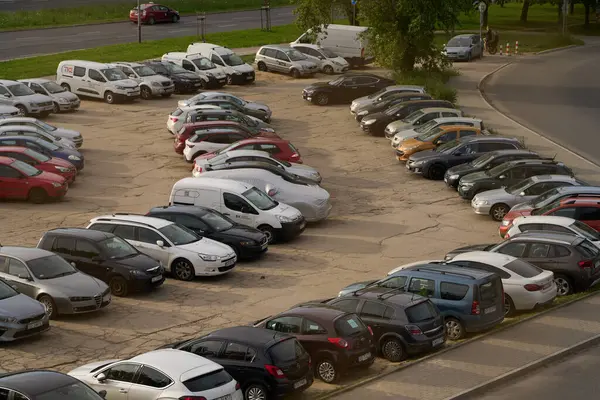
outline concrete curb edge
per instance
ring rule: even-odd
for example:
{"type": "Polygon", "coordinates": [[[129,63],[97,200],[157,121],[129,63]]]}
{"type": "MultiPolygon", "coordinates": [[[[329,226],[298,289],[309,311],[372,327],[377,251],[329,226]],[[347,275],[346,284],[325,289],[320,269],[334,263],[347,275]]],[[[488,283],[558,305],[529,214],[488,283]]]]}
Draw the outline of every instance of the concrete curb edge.
{"type": "Polygon", "coordinates": [[[566,50],[572,48],[579,47],[582,45],[568,45],[566,46],[549,49],[534,53],[536,55],[540,55],[547,54],[560,51],[566,50]]]}

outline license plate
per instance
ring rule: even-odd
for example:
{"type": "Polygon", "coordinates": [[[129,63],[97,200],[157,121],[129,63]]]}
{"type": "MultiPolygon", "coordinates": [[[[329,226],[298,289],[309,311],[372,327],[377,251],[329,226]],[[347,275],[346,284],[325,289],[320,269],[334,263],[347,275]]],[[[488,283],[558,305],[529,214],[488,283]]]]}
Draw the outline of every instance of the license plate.
{"type": "Polygon", "coordinates": [[[229,394],[221,397],[219,397],[214,400],[231,400],[232,398],[233,397],[229,394]]]}
{"type": "Polygon", "coordinates": [[[410,169],[410,166],[407,162],[406,167],[408,169],[410,169]]]}
{"type": "Polygon", "coordinates": [[[219,83],[223,83],[226,82],[226,79],[219,79],[218,81],[219,83]]]}
{"type": "Polygon", "coordinates": [[[197,83],[193,86],[199,87],[203,84],[199,82],[200,83],[197,83]]]}
{"type": "Polygon", "coordinates": [[[358,362],[362,362],[367,360],[371,358],[371,353],[369,353],[371,352],[367,353],[363,355],[358,357],[358,362]]]}
{"type": "Polygon", "coordinates": [[[152,283],[160,281],[162,279],[162,275],[158,275],[160,276],[153,277],[151,280],[152,283]]]}
{"type": "Polygon", "coordinates": [[[309,96],[305,98],[309,101],[312,101],[312,97],[309,96]]]}
{"type": "Polygon", "coordinates": [[[262,246],[261,244],[261,249],[263,249],[267,248],[268,244],[268,242],[265,242],[262,246]]]}
{"type": "Polygon", "coordinates": [[[133,92],[128,92],[127,95],[130,96],[134,96],[137,94],[133,92]]]}
{"type": "Polygon", "coordinates": [[[306,222],[302,222],[300,226],[300,229],[304,229],[306,225],[306,222]]]}
{"type": "Polygon", "coordinates": [[[247,80],[251,80],[254,78],[251,76],[247,76],[246,78],[247,80]]]}
{"type": "Polygon", "coordinates": [[[301,387],[306,385],[307,384],[307,380],[305,379],[303,379],[295,383],[294,384],[294,389],[297,389],[301,387]]]}
{"type": "Polygon", "coordinates": [[[236,260],[234,259],[228,261],[223,265],[226,266],[230,266],[234,264],[236,260]]]}
{"type": "Polygon", "coordinates": [[[484,309],[484,314],[488,314],[492,313],[496,311],[496,306],[494,306],[484,309]]]}
{"type": "Polygon", "coordinates": [[[43,321],[36,321],[38,322],[34,322],[27,325],[27,329],[34,329],[42,326],[43,325],[43,321]]]}
{"type": "Polygon", "coordinates": [[[443,338],[439,338],[432,341],[432,346],[435,347],[441,345],[444,341],[444,339],[443,338]]]}

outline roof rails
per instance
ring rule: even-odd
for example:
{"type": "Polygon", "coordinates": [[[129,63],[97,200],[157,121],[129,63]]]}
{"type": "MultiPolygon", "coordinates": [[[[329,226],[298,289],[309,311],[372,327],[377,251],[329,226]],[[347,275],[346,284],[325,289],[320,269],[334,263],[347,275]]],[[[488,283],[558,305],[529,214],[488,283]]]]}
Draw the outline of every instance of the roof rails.
{"type": "Polygon", "coordinates": [[[419,271],[437,273],[444,275],[450,275],[463,276],[473,280],[475,280],[476,279],[472,276],[467,274],[456,272],[438,270],[427,268],[417,268],[413,270],[415,271],[419,271]]]}
{"type": "MultiPolygon", "coordinates": [[[[149,227],[153,229],[157,229],[153,225],[143,222],[139,221],[125,220],[125,221],[137,224],[143,225],[149,227]]],[[[115,217],[120,215],[127,216],[127,215],[134,216],[140,216],[147,217],[147,216],[142,214],[126,213],[113,213],[112,216],[115,217]]],[[[96,221],[114,221],[108,218],[96,218],[96,221]]],[[[169,222],[171,221],[165,220],[165,222],[169,222]]]]}

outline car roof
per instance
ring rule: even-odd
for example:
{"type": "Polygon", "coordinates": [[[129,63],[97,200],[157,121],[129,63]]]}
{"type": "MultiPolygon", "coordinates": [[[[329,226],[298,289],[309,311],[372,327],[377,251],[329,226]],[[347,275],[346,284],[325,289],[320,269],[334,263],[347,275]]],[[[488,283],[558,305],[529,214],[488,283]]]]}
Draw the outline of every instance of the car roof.
{"type": "Polygon", "coordinates": [[[38,128],[30,126],[20,125],[14,125],[6,124],[1,126],[0,127],[0,132],[6,132],[18,130],[19,131],[35,132],[39,132],[40,131],[38,128]]]}
{"type": "MultiPolygon", "coordinates": [[[[170,375],[171,377],[182,380],[182,375],[197,369],[203,370],[209,367],[211,371],[222,369],[223,367],[216,363],[193,353],[172,349],[160,349],[138,355],[126,361],[136,362],[154,367],[170,375]]],[[[188,379],[194,377],[189,375],[188,379]]],[[[210,371],[205,371],[205,373],[210,371]]]]}
{"type": "Polygon", "coordinates": [[[563,163],[561,162],[549,159],[539,158],[541,159],[523,159],[511,160],[504,163],[505,164],[510,167],[519,165],[528,164],[551,164],[562,165],[563,163]]]}
{"type": "Polygon", "coordinates": [[[551,174],[548,174],[544,175],[536,175],[531,177],[532,181],[537,182],[559,181],[576,182],[577,182],[577,178],[571,176],[565,175],[551,174]]]}
{"type": "MultiPolygon", "coordinates": [[[[239,114],[239,112],[235,110],[227,110],[219,108],[217,109],[200,109],[190,110],[190,113],[205,114],[239,114]]],[[[211,122],[213,121],[208,121],[211,122]]]]}
{"type": "Polygon", "coordinates": [[[139,67],[145,65],[140,63],[134,62],[123,62],[117,61],[119,62],[113,62],[112,64],[118,65],[122,65],[132,67],[139,67]]]}
{"type": "Polygon", "coordinates": [[[477,280],[489,277],[492,273],[490,272],[467,268],[450,266],[446,264],[442,265],[436,264],[427,264],[425,265],[419,265],[408,267],[393,274],[391,276],[397,275],[404,271],[411,272],[415,272],[417,271],[421,274],[426,274],[430,276],[438,276],[441,274],[445,274],[449,273],[458,277],[466,277],[472,279],[477,280]]]}
{"type": "Polygon", "coordinates": [[[472,136],[462,137],[458,139],[461,143],[472,142],[472,141],[479,142],[517,142],[518,144],[519,140],[517,138],[492,135],[478,135],[476,136],[472,136]]]}
{"type": "Polygon", "coordinates": [[[280,175],[285,173],[285,171],[271,164],[265,162],[257,161],[236,161],[228,163],[211,166],[212,171],[234,170],[241,169],[252,169],[259,175],[263,170],[280,175]]]}
{"type": "Polygon", "coordinates": [[[114,222],[128,222],[136,224],[147,225],[151,226],[156,229],[160,229],[166,226],[174,224],[174,222],[159,218],[142,215],[135,214],[119,213],[115,213],[111,215],[104,215],[93,218],[90,222],[99,222],[107,220],[114,222]]]}
{"type": "Polygon", "coordinates": [[[455,125],[447,125],[439,127],[442,131],[451,131],[459,129],[473,130],[478,131],[482,131],[478,128],[473,126],[464,125],[460,125],[462,124],[458,123],[455,125]]]}
{"type": "Polygon", "coordinates": [[[357,297],[382,301],[388,302],[398,307],[407,308],[427,300],[425,297],[412,293],[408,293],[398,290],[382,287],[368,287],[360,290],[354,297],[357,297]]]}
{"type": "Polygon", "coordinates": [[[0,157],[0,164],[6,165],[10,164],[16,160],[14,159],[9,157],[1,156],[0,157]]]}
{"type": "Polygon", "coordinates": [[[264,48],[268,48],[280,50],[284,51],[292,49],[292,47],[288,45],[265,45],[261,47],[264,48]]]}
{"type": "Polygon", "coordinates": [[[235,121],[220,120],[218,121],[198,121],[191,123],[186,123],[185,122],[184,127],[188,128],[197,127],[197,126],[201,127],[206,126],[206,127],[215,126],[224,126],[233,125],[237,127],[243,126],[239,123],[235,121]]]}
{"type": "Polygon", "coordinates": [[[199,186],[204,186],[228,190],[236,190],[241,193],[251,189],[253,185],[241,182],[228,179],[203,177],[202,178],[188,177],[180,180],[175,183],[173,187],[173,191],[179,188],[193,188],[199,186]]]}
{"type": "Polygon", "coordinates": [[[529,223],[536,223],[541,224],[545,223],[563,226],[569,226],[575,222],[576,220],[572,218],[560,216],[540,215],[528,215],[526,216],[521,216],[514,219],[512,223],[513,225],[517,225],[529,223]]]}
{"type": "Polygon", "coordinates": [[[27,82],[40,84],[45,83],[52,82],[56,83],[55,81],[47,79],[39,78],[29,78],[27,79],[20,79],[19,82],[27,82]]]}
{"type": "Polygon", "coordinates": [[[585,239],[582,238],[574,234],[568,233],[544,231],[543,232],[535,231],[526,231],[514,235],[507,240],[510,241],[516,241],[519,239],[526,241],[537,241],[557,243],[572,245],[578,244],[585,239]]]}
{"type": "Polygon", "coordinates": [[[450,264],[454,261],[471,261],[478,262],[491,265],[499,268],[503,268],[507,264],[517,259],[517,258],[512,256],[500,253],[496,253],[485,251],[471,251],[456,255],[450,260],[447,262],[450,264]]]}
{"type": "Polygon", "coordinates": [[[75,378],[70,376],[56,371],[40,370],[26,370],[14,372],[4,373],[0,374],[0,386],[6,388],[20,392],[31,396],[35,396],[53,389],[80,382],[75,378]]]}
{"type": "Polygon", "coordinates": [[[499,156],[510,155],[537,155],[539,154],[535,152],[528,149],[506,149],[502,150],[496,150],[486,153],[485,155],[499,156]]]}
{"type": "Polygon", "coordinates": [[[181,205],[168,205],[164,206],[160,206],[154,207],[150,210],[150,213],[169,212],[188,214],[199,216],[202,216],[208,213],[217,212],[216,210],[207,207],[188,205],[183,206],[181,205]]]}
{"type": "Polygon", "coordinates": [[[330,321],[340,316],[348,314],[348,312],[338,309],[334,307],[323,304],[322,306],[315,304],[309,304],[293,307],[288,310],[273,317],[282,316],[291,314],[310,315],[312,318],[330,321]]]}
{"type": "Polygon", "coordinates": [[[262,136],[255,136],[257,137],[252,137],[243,139],[235,143],[239,144],[260,143],[275,143],[286,144],[290,143],[288,140],[281,138],[262,136]]]}
{"type": "Polygon", "coordinates": [[[91,229],[79,228],[66,228],[57,228],[47,231],[44,236],[48,234],[64,236],[73,236],[85,238],[96,242],[104,240],[115,236],[111,233],[91,229]]]}
{"type": "Polygon", "coordinates": [[[20,140],[31,141],[42,144],[43,145],[49,142],[47,142],[43,139],[39,137],[28,136],[22,135],[15,135],[11,136],[0,136],[0,141],[7,140],[20,140]]]}
{"type": "Polygon", "coordinates": [[[483,121],[482,120],[478,118],[474,118],[468,117],[461,116],[457,117],[443,117],[432,119],[437,123],[458,122],[467,122],[480,123],[483,121]]]}
{"type": "Polygon", "coordinates": [[[415,111],[415,112],[420,111],[425,113],[436,112],[449,112],[447,111],[461,113],[461,111],[457,109],[446,107],[427,107],[415,111]]]}
{"type": "Polygon", "coordinates": [[[8,152],[23,153],[27,150],[32,150],[30,149],[25,147],[15,146],[0,146],[0,153],[3,152],[8,152]]]}
{"type": "Polygon", "coordinates": [[[0,79],[0,84],[4,85],[8,85],[16,83],[21,83],[15,80],[10,80],[0,79]]]}
{"type": "Polygon", "coordinates": [[[416,90],[425,91],[425,89],[423,86],[413,85],[391,85],[386,87],[385,88],[386,91],[401,90],[416,90]]]}
{"type": "Polygon", "coordinates": [[[200,134],[204,135],[209,134],[216,134],[235,133],[239,133],[240,130],[232,127],[213,127],[211,128],[203,129],[199,129],[197,130],[201,132],[194,132],[194,134],[200,134]]]}
{"type": "Polygon", "coordinates": [[[0,246],[0,255],[6,255],[13,256],[22,260],[27,261],[49,256],[55,254],[51,252],[43,249],[34,247],[30,248],[31,247],[5,246],[0,246]]]}
{"type": "Polygon", "coordinates": [[[18,116],[20,117],[9,117],[0,119],[0,122],[4,125],[10,125],[11,122],[17,123],[20,122],[34,122],[38,120],[35,118],[18,116]]]}
{"type": "Polygon", "coordinates": [[[206,336],[228,340],[233,340],[243,342],[248,344],[268,346],[277,342],[293,337],[284,333],[265,329],[248,326],[236,326],[220,329],[212,332],[206,336]]]}
{"type": "Polygon", "coordinates": [[[75,60],[64,60],[59,63],[59,65],[70,64],[77,64],[81,66],[84,66],[88,68],[100,69],[109,67],[109,64],[94,62],[95,61],[75,60]]]}
{"type": "Polygon", "coordinates": [[[455,36],[451,39],[458,38],[470,38],[475,36],[479,36],[478,35],[472,34],[460,34],[455,36]]]}
{"type": "MultiPolygon", "coordinates": [[[[272,158],[270,154],[269,153],[265,151],[255,150],[230,150],[225,153],[225,154],[228,158],[246,156],[251,156],[267,158],[271,159],[272,158]]],[[[219,156],[224,154],[222,152],[219,156]]],[[[209,162],[210,164],[210,160],[209,158],[209,162]]]]}

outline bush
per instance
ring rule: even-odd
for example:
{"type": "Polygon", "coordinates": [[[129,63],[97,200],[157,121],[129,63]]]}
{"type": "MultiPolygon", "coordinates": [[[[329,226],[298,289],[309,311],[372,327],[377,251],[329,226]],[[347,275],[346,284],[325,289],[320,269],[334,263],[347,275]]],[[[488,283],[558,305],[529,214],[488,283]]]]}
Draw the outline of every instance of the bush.
{"type": "Polygon", "coordinates": [[[450,78],[450,77],[459,75],[457,70],[449,69],[428,71],[423,69],[416,69],[409,73],[394,72],[394,80],[399,84],[414,85],[424,86],[426,90],[433,98],[441,100],[446,100],[456,104],[457,100],[457,93],[455,89],[447,86],[446,84],[450,78]]]}

